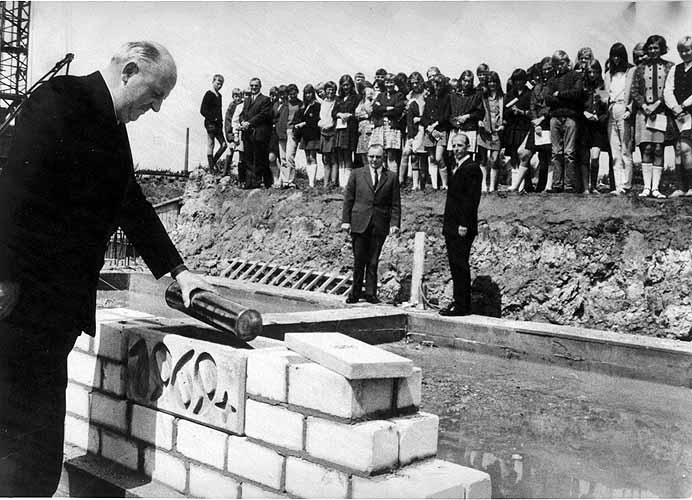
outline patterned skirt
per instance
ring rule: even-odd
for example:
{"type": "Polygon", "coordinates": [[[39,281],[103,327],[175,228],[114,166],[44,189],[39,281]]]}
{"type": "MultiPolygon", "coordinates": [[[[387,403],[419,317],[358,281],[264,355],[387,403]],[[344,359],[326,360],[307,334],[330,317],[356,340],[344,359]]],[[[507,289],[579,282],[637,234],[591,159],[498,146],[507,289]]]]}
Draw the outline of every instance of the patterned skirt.
{"type": "Polygon", "coordinates": [[[399,130],[385,125],[385,126],[376,127],[373,131],[371,136],[370,145],[382,145],[384,149],[391,149],[400,150],[402,145],[402,140],[401,131],[399,130]]]}

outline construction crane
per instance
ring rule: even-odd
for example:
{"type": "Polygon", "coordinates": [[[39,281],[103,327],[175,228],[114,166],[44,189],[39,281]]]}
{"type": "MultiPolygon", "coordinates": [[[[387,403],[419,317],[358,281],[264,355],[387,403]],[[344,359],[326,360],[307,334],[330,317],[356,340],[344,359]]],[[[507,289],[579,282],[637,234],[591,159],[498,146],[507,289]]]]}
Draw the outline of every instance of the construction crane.
{"type": "Polygon", "coordinates": [[[31,1],[2,1],[0,7],[0,170],[6,162],[10,144],[13,136],[13,130],[10,125],[33,90],[42,83],[54,76],[64,67],[69,71],[69,65],[75,56],[69,53],[49,71],[28,89],[29,29],[30,25],[31,1]]]}

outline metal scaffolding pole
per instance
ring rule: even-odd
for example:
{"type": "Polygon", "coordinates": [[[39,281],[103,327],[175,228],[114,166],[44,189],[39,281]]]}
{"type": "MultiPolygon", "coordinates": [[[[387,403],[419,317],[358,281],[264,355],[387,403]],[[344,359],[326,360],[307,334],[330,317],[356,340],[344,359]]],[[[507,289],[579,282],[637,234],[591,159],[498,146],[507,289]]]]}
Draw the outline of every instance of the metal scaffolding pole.
{"type": "Polygon", "coordinates": [[[4,117],[10,107],[15,106],[25,98],[27,93],[29,39],[30,1],[6,1],[1,3],[0,36],[0,108],[4,117]]]}

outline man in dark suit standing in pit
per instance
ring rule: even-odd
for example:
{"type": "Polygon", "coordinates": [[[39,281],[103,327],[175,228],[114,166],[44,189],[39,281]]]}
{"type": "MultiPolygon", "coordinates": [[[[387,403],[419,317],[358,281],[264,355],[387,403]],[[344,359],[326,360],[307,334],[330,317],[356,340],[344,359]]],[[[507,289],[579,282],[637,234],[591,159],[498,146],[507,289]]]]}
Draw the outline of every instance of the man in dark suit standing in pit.
{"type": "Polygon", "coordinates": [[[251,92],[250,96],[246,98],[240,118],[243,138],[245,160],[248,169],[246,187],[251,188],[259,187],[262,181],[267,189],[273,185],[273,176],[269,167],[269,146],[272,129],[272,107],[270,98],[260,93],[261,87],[261,80],[255,77],[251,79],[249,84],[251,92]]]}
{"type": "Polygon", "coordinates": [[[353,170],[344,192],[344,200],[342,216],[342,230],[350,230],[354,257],[353,286],[345,303],[356,303],[360,299],[365,272],[365,300],[370,303],[379,303],[376,292],[377,282],[377,270],[380,253],[387,236],[396,234],[399,230],[401,215],[400,190],[397,175],[382,168],[384,151],[381,145],[372,145],[368,150],[367,155],[369,166],[353,170]]]}
{"type": "Polygon", "coordinates": [[[465,134],[460,133],[452,140],[452,149],[455,161],[455,166],[449,180],[443,223],[443,230],[453,283],[453,302],[439,313],[444,316],[463,316],[471,313],[471,280],[469,260],[471,247],[474,239],[478,232],[478,208],[481,196],[482,173],[478,164],[474,162],[468,152],[469,140],[465,134]]]}
{"type": "Polygon", "coordinates": [[[8,156],[8,164],[0,176],[0,496],[53,496],[61,474],[68,355],[81,331],[93,336],[95,332],[96,287],[110,237],[119,225],[157,278],[169,273],[179,282],[187,306],[193,289],[211,287],[187,269],[150,203],[146,200],[135,178],[126,125],[150,110],[157,112],[177,81],[176,65],[167,49],[154,42],[130,42],[119,49],[106,68],[83,77],[61,76],[44,83],[33,93],[18,116],[14,141],[8,156]]]}

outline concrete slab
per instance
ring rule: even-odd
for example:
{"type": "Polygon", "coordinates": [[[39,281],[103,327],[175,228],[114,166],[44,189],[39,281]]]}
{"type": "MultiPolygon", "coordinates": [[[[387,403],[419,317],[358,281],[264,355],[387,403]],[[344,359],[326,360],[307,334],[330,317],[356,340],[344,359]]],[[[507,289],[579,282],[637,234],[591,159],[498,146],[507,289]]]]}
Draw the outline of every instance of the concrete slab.
{"type": "Polygon", "coordinates": [[[444,318],[434,314],[410,312],[408,320],[409,331],[424,335],[436,345],[507,357],[560,364],[575,368],[687,387],[692,387],[692,344],[679,341],[559,325],[509,320],[474,315],[456,318],[444,318]]]}
{"type": "Polygon", "coordinates": [[[352,477],[352,498],[452,498],[459,499],[482,498],[491,498],[490,477],[487,473],[445,461],[433,459],[408,466],[398,470],[394,473],[382,475],[370,478],[352,477]]]}
{"type": "Polygon", "coordinates": [[[410,376],[414,370],[412,361],[337,332],[302,332],[298,333],[286,333],[285,338],[286,347],[323,366],[340,374],[349,379],[397,378],[410,376]]]}
{"type": "Polygon", "coordinates": [[[263,336],[282,340],[287,332],[337,331],[367,343],[374,344],[398,341],[406,334],[407,315],[401,310],[392,306],[366,306],[358,307],[289,313],[263,314],[263,336]]]}

